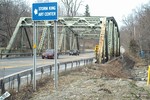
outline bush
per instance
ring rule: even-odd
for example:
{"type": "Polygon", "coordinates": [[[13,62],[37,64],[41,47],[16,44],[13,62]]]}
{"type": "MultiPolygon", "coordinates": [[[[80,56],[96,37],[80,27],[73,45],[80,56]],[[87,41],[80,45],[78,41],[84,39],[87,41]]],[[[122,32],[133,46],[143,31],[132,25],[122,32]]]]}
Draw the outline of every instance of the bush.
{"type": "Polygon", "coordinates": [[[134,39],[131,39],[129,45],[129,49],[132,54],[137,55],[139,50],[139,47],[137,43],[134,39]]]}

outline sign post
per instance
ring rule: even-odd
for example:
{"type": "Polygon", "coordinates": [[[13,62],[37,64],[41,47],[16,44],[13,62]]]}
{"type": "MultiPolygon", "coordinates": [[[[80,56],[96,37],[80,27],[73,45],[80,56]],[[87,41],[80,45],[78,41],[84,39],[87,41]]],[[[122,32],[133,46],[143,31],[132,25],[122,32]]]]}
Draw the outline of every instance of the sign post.
{"type": "Polygon", "coordinates": [[[35,92],[36,90],[36,22],[34,22],[33,25],[33,88],[35,92]]]}
{"type": "Polygon", "coordinates": [[[55,35],[54,39],[55,37],[54,41],[55,55],[55,78],[54,76],[55,79],[55,83],[54,81],[56,91],[58,88],[58,71],[57,58],[57,21],[54,21],[54,35],[55,33],[54,37],[55,35]]]}
{"type": "MultiPolygon", "coordinates": [[[[57,11],[58,9],[57,2],[52,2],[48,3],[33,3],[32,6],[32,20],[35,21],[40,21],[44,20],[51,21],[49,20],[54,21],[54,35],[55,35],[54,39],[54,43],[55,57],[54,66],[55,64],[54,68],[55,66],[55,72],[54,79],[55,89],[57,89],[58,85],[58,73],[57,58],[57,25],[58,15],[58,11],[57,11]]],[[[33,70],[33,87],[35,91],[36,89],[36,22],[34,22],[33,31],[34,36],[33,37],[33,41],[34,39],[33,44],[34,42],[33,47],[34,56],[33,58],[34,60],[33,61],[34,65],[33,70]]]]}

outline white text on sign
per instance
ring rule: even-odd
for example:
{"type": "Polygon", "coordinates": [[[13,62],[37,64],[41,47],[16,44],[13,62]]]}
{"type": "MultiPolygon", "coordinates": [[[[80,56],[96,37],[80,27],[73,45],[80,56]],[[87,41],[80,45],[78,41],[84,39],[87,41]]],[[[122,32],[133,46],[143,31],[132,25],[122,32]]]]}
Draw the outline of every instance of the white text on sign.
{"type": "Polygon", "coordinates": [[[39,7],[39,11],[52,10],[56,10],[56,7],[55,6],[51,6],[49,7],[39,7]]]}
{"type": "Polygon", "coordinates": [[[40,16],[56,16],[56,12],[41,12],[37,15],[40,16]]]}

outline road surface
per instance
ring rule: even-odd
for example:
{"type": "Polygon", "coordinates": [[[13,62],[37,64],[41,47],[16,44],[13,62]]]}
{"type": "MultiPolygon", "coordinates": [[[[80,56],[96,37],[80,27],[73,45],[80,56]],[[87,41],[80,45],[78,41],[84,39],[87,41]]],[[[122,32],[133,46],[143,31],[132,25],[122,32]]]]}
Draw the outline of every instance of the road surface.
{"type": "MultiPolygon", "coordinates": [[[[33,58],[31,57],[27,57],[23,58],[14,58],[0,59],[0,78],[1,78],[8,75],[13,74],[17,72],[32,68],[33,68],[33,58]]],[[[60,55],[58,59],[58,63],[64,62],[77,60],[89,58],[94,57],[94,53],[88,53],[84,54],[81,54],[78,56],[61,55],[60,55]]],[[[45,65],[49,65],[54,64],[54,59],[42,59],[41,57],[37,57],[37,67],[40,66],[45,65]]]]}

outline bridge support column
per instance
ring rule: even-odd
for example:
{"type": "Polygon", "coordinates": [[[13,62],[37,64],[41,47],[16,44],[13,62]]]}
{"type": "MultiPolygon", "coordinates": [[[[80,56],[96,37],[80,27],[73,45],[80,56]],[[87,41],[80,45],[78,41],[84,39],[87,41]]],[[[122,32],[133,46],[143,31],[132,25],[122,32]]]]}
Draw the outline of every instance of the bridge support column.
{"type": "Polygon", "coordinates": [[[117,29],[115,25],[114,30],[114,57],[116,57],[117,53],[117,44],[118,46],[117,41],[118,41],[117,36],[118,38],[117,33],[117,29]]]}
{"type": "Polygon", "coordinates": [[[47,26],[47,33],[48,37],[47,35],[48,41],[47,45],[48,43],[48,49],[50,49],[50,28],[51,27],[47,26]]]}
{"type": "Polygon", "coordinates": [[[75,49],[79,49],[79,47],[78,40],[79,42],[78,38],[78,34],[74,34],[73,37],[72,47],[70,48],[75,49]]]}
{"type": "Polygon", "coordinates": [[[71,51],[72,47],[72,34],[69,34],[69,48],[71,51]]]}
{"type": "Polygon", "coordinates": [[[112,48],[113,44],[112,46],[113,42],[112,44],[113,38],[112,40],[113,28],[113,24],[111,20],[109,20],[108,27],[108,59],[111,59],[112,55],[112,51],[113,47],[112,48]]]}
{"type": "Polygon", "coordinates": [[[63,42],[64,40],[63,45],[63,51],[66,51],[66,36],[68,31],[65,27],[65,30],[63,34],[64,34],[64,37],[63,42]]]}
{"type": "Polygon", "coordinates": [[[17,35],[20,28],[20,26],[22,22],[25,18],[20,18],[20,19],[15,29],[11,38],[7,47],[6,46],[6,51],[4,52],[8,53],[10,50],[12,46],[13,45],[17,35]]]}
{"type": "Polygon", "coordinates": [[[43,47],[45,38],[46,37],[47,29],[46,24],[47,26],[47,22],[43,22],[45,23],[45,27],[43,28],[40,40],[38,47],[38,52],[40,53],[43,47]]]}
{"type": "Polygon", "coordinates": [[[63,47],[63,43],[65,32],[65,27],[62,27],[62,33],[61,31],[58,37],[59,39],[57,40],[59,40],[58,44],[58,48],[61,52],[63,47]]]}

